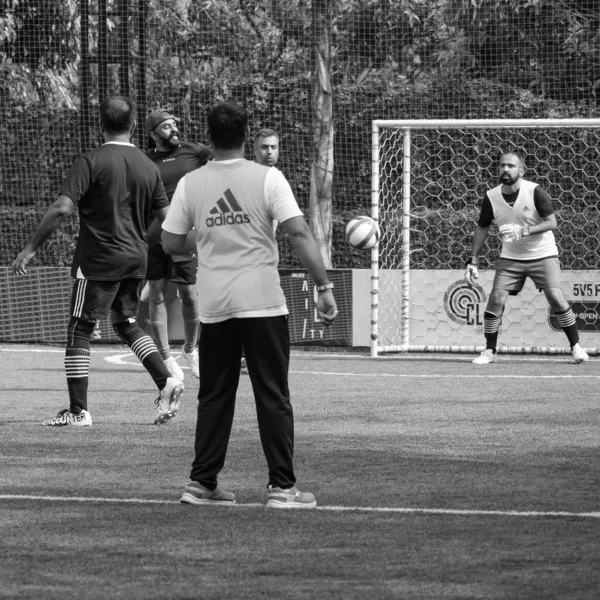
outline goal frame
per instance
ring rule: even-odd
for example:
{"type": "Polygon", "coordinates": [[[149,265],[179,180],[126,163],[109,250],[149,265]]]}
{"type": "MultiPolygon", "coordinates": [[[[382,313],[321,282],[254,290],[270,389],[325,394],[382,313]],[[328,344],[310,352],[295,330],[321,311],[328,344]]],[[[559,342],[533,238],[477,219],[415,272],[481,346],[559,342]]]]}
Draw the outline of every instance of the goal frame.
{"type": "MultiPolygon", "coordinates": [[[[439,352],[472,353],[482,350],[484,346],[473,345],[469,346],[417,346],[410,343],[410,261],[411,241],[410,234],[411,214],[411,134],[412,130],[433,129],[495,129],[521,128],[525,129],[558,128],[600,128],[600,119],[569,118],[565,119],[489,119],[393,120],[377,119],[372,121],[371,217],[379,224],[380,204],[380,130],[387,128],[403,129],[402,156],[402,244],[400,318],[400,345],[383,346],[379,344],[379,243],[371,251],[371,330],[370,355],[376,358],[380,353],[396,352],[439,352]]],[[[563,354],[568,352],[564,349],[551,347],[535,347],[535,354],[563,354]]],[[[508,353],[533,353],[530,347],[516,347],[512,346],[501,350],[508,353]]],[[[591,354],[597,354],[596,349],[591,349],[591,354]]]]}

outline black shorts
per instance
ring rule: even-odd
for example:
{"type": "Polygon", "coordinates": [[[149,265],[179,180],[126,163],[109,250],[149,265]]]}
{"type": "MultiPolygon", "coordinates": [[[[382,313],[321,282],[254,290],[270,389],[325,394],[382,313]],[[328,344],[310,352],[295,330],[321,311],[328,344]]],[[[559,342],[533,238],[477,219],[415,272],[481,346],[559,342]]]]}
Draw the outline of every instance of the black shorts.
{"type": "Polygon", "coordinates": [[[118,281],[101,281],[81,279],[75,279],[73,285],[70,308],[70,316],[91,322],[105,319],[112,309],[126,317],[137,317],[139,309],[141,287],[144,281],[143,279],[134,279],[130,278],[118,281]]]}
{"type": "Polygon", "coordinates": [[[149,248],[148,257],[148,263],[146,279],[152,281],[165,279],[171,282],[192,285],[196,284],[197,276],[197,258],[181,262],[173,260],[172,257],[165,253],[160,243],[149,248]]]}

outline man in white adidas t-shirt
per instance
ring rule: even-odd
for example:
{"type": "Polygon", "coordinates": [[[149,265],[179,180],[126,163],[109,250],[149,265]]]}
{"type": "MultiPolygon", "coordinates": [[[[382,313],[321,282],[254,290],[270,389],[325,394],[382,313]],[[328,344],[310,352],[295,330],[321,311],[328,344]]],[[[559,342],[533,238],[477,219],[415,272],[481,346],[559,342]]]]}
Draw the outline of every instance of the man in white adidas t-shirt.
{"type": "Polygon", "coordinates": [[[248,116],[246,110],[233,103],[220,103],[207,114],[208,130],[215,160],[186,175],[179,182],[163,227],[162,242],[166,253],[190,252],[187,234],[194,228],[197,232],[198,280],[202,282],[199,309],[202,331],[199,344],[200,364],[200,384],[194,460],[189,481],[180,500],[192,504],[235,504],[235,495],[220,488],[216,481],[224,463],[233,420],[241,354],[244,347],[255,397],[260,435],[269,470],[267,506],[280,507],[316,507],[314,495],[297,490],[293,466],[294,425],[288,386],[289,351],[288,312],[277,269],[279,259],[273,224],[276,219],[286,231],[301,261],[317,284],[317,314],[325,325],[330,324],[338,313],[330,282],[316,243],[286,179],[277,168],[264,166],[244,159],[244,145],[248,135],[248,116]]]}
{"type": "Polygon", "coordinates": [[[471,286],[478,277],[477,259],[487,237],[490,225],[494,219],[499,227],[503,242],[500,256],[497,260],[493,286],[484,314],[484,330],[487,348],[473,362],[477,364],[489,364],[497,361],[496,347],[498,335],[505,304],[509,295],[517,295],[522,289],[527,277],[531,278],[538,290],[543,291],[569,341],[573,358],[577,363],[588,360],[588,355],[580,345],[575,316],[561,289],[559,259],[553,231],[558,227],[549,196],[539,185],[522,178],[524,171],[524,160],[517,152],[503,154],[499,163],[499,185],[488,191],[484,199],[472,242],[472,256],[468,264],[465,278],[471,286]]]}

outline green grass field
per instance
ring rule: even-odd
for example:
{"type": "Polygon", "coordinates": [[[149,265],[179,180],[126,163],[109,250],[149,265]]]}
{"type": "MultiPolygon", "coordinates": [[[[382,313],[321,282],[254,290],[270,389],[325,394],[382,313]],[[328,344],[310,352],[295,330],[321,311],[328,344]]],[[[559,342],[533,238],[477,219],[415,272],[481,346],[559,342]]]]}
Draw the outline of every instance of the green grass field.
{"type": "Polygon", "coordinates": [[[296,471],[299,488],[314,492],[319,504],[316,510],[281,511],[266,508],[266,466],[259,439],[249,377],[241,379],[234,429],[221,485],[237,493],[238,505],[230,507],[194,507],[178,503],[192,460],[198,382],[186,371],[186,392],[179,415],[165,426],[153,426],[155,392],[151,380],[126,347],[93,346],[89,407],[95,423],[92,428],[44,428],[39,423],[68,405],[60,347],[0,346],[3,369],[0,432],[0,599],[190,599],[195,598],[344,599],[597,599],[600,595],[600,427],[598,359],[576,366],[566,357],[502,357],[501,362],[483,368],[471,364],[472,356],[399,356],[374,359],[354,354],[296,352],[292,358],[290,380],[296,423],[296,471]]]}

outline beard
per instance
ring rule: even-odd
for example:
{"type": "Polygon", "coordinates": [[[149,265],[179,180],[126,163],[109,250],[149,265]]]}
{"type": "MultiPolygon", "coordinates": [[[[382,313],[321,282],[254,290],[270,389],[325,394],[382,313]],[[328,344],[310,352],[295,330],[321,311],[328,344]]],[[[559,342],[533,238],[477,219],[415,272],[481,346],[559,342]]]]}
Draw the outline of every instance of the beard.
{"type": "Polygon", "coordinates": [[[179,134],[172,134],[170,135],[165,137],[161,136],[160,135],[162,143],[169,147],[170,150],[175,149],[179,147],[180,143],[179,134]]]}
{"type": "Polygon", "coordinates": [[[505,185],[511,185],[515,183],[518,179],[518,176],[514,177],[514,178],[508,173],[503,173],[499,178],[501,183],[505,185]]]}
{"type": "Polygon", "coordinates": [[[174,149],[179,147],[180,143],[179,134],[171,134],[165,141],[170,147],[174,149]]]}

